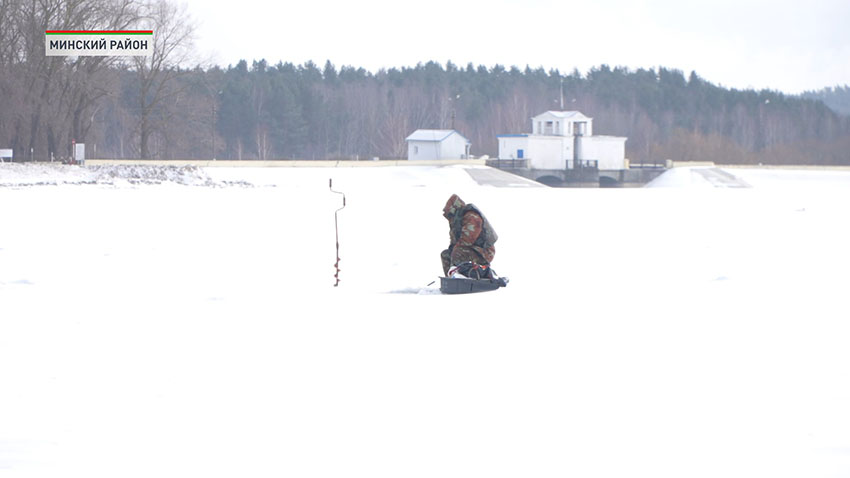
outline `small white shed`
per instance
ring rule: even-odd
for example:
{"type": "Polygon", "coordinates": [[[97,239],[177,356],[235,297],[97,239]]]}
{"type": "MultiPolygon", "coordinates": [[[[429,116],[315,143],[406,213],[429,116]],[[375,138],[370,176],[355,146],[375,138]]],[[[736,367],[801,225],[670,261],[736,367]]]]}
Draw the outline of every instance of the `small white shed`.
{"type": "Polygon", "coordinates": [[[418,129],[406,138],[408,145],[408,160],[462,159],[469,159],[471,142],[461,134],[454,130],[438,130],[418,129]]]}

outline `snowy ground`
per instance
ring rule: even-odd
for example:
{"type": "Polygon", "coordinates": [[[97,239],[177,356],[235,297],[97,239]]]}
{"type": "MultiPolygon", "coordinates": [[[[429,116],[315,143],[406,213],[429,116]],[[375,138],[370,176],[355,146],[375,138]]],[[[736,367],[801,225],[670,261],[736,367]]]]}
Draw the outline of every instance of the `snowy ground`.
{"type": "Polygon", "coordinates": [[[0,164],[0,278],[0,477],[228,476],[263,477],[629,477],[837,477],[850,475],[850,315],[845,301],[850,267],[850,174],[841,172],[679,169],[644,189],[561,189],[480,185],[461,167],[210,169],[189,171],[184,180],[92,180],[92,171],[76,168],[35,172],[0,164]],[[447,225],[439,213],[451,192],[481,207],[500,234],[494,268],[512,282],[495,293],[442,297],[426,286],[440,274],[439,253],[447,243],[447,225]],[[335,189],[346,193],[347,206],[339,213],[341,284],[334,288],[334,213],[342,198],[327,189],[331,177],[335,189]]]}

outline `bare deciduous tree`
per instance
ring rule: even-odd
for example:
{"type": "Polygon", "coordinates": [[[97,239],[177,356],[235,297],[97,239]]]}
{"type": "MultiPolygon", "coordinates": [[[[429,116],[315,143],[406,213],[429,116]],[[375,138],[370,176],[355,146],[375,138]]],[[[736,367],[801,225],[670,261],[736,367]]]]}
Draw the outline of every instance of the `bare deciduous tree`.
{"type": "Polygon", "coordinates": [[[154,30],[152,54],[147,57],[134,57],[133,65],[138,79],[138,115],[139,153],[143,159],[151,159],[153,155],[151,149],[151,139],[156,131],[161,131],[166,125],[157,119],[168,117],[157,110],[170,107],[168,102],[181,92],[177,79],[189,71],[184,66],[191,60],[194,27],[185,9],[165,0],[152,0],[142,5],[140,27],[154,30]]]}
{"type": "Polygon", "coordinates": [[[105,30],[124,29],[137,20],[135,0],[0,0],[0,70],[0,92],[11,107],[0,112],[0,127],[17,153],[32,152],[43,158],[56,154],[70,153],[70,139],[85,140],[99,100],[116,86],[111,68],[118,60],[113,57],[47,57],[44,48],[46,30],[105,30]]]}

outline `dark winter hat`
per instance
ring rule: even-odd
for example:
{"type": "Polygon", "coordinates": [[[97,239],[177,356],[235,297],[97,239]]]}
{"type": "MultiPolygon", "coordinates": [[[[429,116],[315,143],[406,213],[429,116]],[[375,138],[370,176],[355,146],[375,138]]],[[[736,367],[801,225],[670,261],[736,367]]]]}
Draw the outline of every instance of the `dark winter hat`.
{"type": "Polygon", "coordinates": [[[443,209],[443,213],[444,217],[450,217],[454,215],[467,204],[459,197],[454,193],[448,200],[445,205],[443,209]]]}

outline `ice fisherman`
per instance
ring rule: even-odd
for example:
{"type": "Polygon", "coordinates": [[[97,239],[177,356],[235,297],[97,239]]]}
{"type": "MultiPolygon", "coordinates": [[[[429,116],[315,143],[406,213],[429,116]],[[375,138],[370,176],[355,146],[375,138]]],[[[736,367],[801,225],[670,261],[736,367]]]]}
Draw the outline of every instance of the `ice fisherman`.
{"type": "Polygon", "coordinates": [[[457,272],[468,276],[470,267],[480,272],[481,277],[490,277],[491,272],[489,267],[495,255],[495,249],[494,245],[498,238],[497,234],[484,215],[475,205],[466,203],[454,193],[447,201],[443,210],[443,216],[448,220],[450,228],[450,246],[441,253],[443,272],[447,277],[452,276],[457,272]]]}

